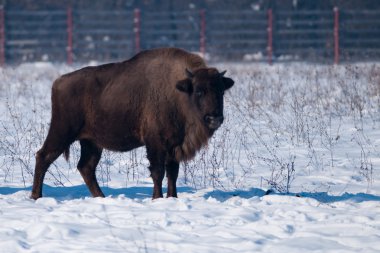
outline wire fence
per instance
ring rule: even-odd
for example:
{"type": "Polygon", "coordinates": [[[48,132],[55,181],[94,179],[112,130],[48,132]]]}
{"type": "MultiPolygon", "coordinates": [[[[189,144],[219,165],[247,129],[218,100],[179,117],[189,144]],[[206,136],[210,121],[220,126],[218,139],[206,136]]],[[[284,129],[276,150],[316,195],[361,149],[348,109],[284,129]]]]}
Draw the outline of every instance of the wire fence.
{"type": "Polygon", "coordinates": [[[308,11],[274,11],[270,10],[214,11],[200,10],[169,12],[147,12],[139,10],[108,10],[101,11],[73,9],[53,10],[45,11],[7,10],[0,7],[0,64],[13,64],[27,61],[78,62],[84,62],[93,60],[108,61],[127,59],[141,50],[159,47],[178,47],[202,54],[212,60],[257,61],[277,62],[282,61],[316,61],[326,63],[333,63],[370,60],[375,61],[380,59],[380,10],[340,10],[322,11],[318,10],[308,11]]]}

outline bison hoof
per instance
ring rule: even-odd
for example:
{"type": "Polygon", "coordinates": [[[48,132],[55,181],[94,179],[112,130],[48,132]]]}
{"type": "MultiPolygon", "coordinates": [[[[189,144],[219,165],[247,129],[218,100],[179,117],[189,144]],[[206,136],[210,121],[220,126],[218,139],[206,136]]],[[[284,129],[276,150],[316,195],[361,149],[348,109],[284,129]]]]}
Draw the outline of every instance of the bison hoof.
{"type": "Polygon", "coordinates": [[[37,199],[42,197],[42,195],[33,193],[30,195],[31,200],[32,199],[37,200],[37,199]]]}
{"type": "Polygon", "coordinates": [[[163,195],[153,195],[152,197],[153,201],[154,199],[163,198],[163,195]]]}

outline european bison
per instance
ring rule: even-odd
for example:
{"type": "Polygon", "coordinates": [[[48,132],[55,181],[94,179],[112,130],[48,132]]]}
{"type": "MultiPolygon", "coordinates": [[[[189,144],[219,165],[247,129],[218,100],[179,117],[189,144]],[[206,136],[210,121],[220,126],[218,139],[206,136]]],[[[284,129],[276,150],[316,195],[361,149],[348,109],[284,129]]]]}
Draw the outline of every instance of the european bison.
{"type": "Polygon", "coordinates": [[[36,164],[31,198],[36,199],[42,197],[42,184],[48,167],[63,153],[67,160],[70,146],[76,140],[80,140],[81,154],[77,167],[90,191],[94,197],[104,196],[98,184],[95,171],[103,149],[118,151],[127,151],[146,145],[149,167],[154,185],[153,198],[163,197],[162,190],[162,181],[166,172],[168,180],[168,197],[177,197],[176,183],[180,162],[193,158],[198,150],[203,146],[223,122],[223,99],[224,91],[232,87],[235,81],[223,76],[225,72],[220,73],[214,68],[208,68],[201,57],[176,48],[163,48],[143,51],[127,61],[107,64],[95,67],[87,67],[62,76],[55,81],[52,88],[52,115],[50,127],[47,137],[42,147],[36,154],[36,164]]]}

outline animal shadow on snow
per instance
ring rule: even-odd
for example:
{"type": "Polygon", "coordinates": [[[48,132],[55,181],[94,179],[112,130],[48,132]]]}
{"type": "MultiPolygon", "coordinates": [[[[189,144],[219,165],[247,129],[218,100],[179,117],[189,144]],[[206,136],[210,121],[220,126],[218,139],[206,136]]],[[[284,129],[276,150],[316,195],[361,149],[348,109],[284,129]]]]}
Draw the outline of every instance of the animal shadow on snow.
{"type": "MultiPolygon", "coordinates": [[[[255,197],[261,197],[268,195],[291,196],[304,198],[311,198],[323,203],[331,203],[345,201],[349,200],[358,203],[369,201],[380,201],[380,196],[364,193],[358,193],[354,194],[350,193],[345,193],[339,196],[330,195],[326,192],[307,192],[283,194],[283,193],[270,192],[257,188],[252,188],[248,190],[242,190],[228,191],[216,190],[208,192],[203,196],[206,200],[211,197],[221,202],[224,202],[234,197],[238,197],[248,199],[255,197]]],[[[44,197],[51,197],[60,200],[78,199],[80,198],[91,197],[86,185],[82,185],[63,187],[65,186],[53,187],[48,185],[44,185],[44,197]]],[[[122,194],[131,199],[140,199],[151,198],[152,194],[152,186],[146,186],[119,188],[112,188],[103,186],[102,189],[106,197],[109,196],[117,196],[122,194]]],[[[0,195],[9,195],[21,191],[31,191],[31,187],[0,187],[0,195]]],[[[197,191],[190,187],[177,187],[178,193],[193,193],[197,191]]],[[[167,192],[164,187],[164,192],[167,192]]]]}
{"type": "Polygon", "coordinates": [[[255,197],[262,197],[266,195],[266,191],[256,188],[252,188],[246,191],[242,190],[228,191],[216,190],[209,192],[204,195],[204,198],[207,199],[211,197],[221,202],[224,202],[231,198],[236,197],[238,197],[248,199],[255,197]]]}
{"type": "MultiPolygon", "coordinates": [[[[54,198],[58,200],[66,200],[83,198],[88,197],[92,197],[86,185],[70,186],[60,186],[54,187],[44,184],[43,189],[44,197],[50,197],[54,198]]],[[[112,196],[114,197],[123,194],[128,198],[135,199],[140,199],[151,198],[153,189],[151,185],[146,187],[142,186],[137,187],[115,188],[111,188],[103,185],[102,190],[106,197],[112,196]]],[[[13,194],[20,191],[31,191],[31,187],[20,188],[10,187],[0,187],[0,195],[6,195],[13,194]]],[[[194,192],[192,188],[188,187],[177,187],[178,193],[189,193],[194,192]]],[[[167,188],[163,188],[164,192],[166,192],[167,188]]]]}
{"type": "Polygon", "coordinates": [[[206,199],[211,197],[216,199],[221,202],[223,202],[229,199],[234,197],[238,197],[247,199],[255,197],[262,197],[266,195],[292,196],[296,197],[305,198],[311,198],[316,200],[322,203],[331,203],[345,201],[349,200],[358,203],[369,201],[380,201],[380,196],[364,193],[358,193],[354,194],[350,193],[345,193],[339,196],[330,195],[326,192],[310,192],[292,193],[286,194],[282,193],[278,193],[271,191],[265,191],[261,189],[256,188],[252,188],[246,191],[242,190],[228,191],[217,190],[210,192],[206,193],[204,197],[206,199]]]}

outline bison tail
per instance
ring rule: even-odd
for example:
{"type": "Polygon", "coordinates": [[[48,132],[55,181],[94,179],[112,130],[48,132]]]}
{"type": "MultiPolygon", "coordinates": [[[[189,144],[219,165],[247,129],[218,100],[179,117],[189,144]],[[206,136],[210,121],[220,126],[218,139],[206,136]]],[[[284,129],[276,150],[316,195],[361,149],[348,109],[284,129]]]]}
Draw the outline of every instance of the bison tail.
{"type": "Polygon", "coordinates": [[[63,155],[66,161],[68,161],[70,154],[70,147],[68,147],[64,150],[63,155]]]}

